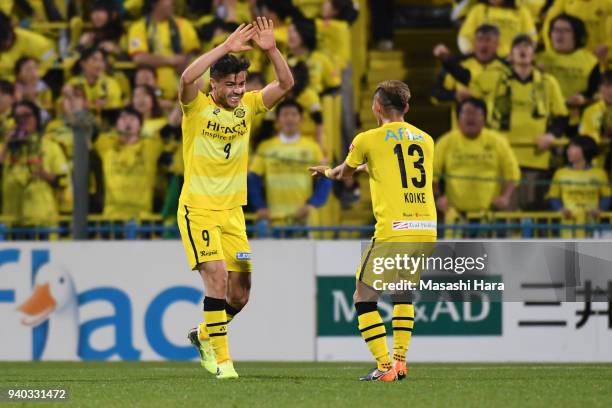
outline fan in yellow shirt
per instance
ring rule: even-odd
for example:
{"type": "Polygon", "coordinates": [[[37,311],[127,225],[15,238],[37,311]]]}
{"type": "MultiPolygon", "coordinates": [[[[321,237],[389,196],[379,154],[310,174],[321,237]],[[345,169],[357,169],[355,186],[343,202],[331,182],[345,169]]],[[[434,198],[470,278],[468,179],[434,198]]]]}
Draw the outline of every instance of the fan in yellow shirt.
{"type": "Polygon", "coordinates": [[[445,214],[450,207],[461,212],[488,210],[492,207],[498,210],[506,210],[510,208],[512,194],[520,177],[520,170],[513,152],[506,138],[494,131],[485,128],[486,114],[486,105],[484,101],[470,97],[457,105],[458,127],[437,139],[435,147],[436,151],[434,163],[434,191],[438,197],[436,201],[438,209],[445,214]],[[444,195],[440,189],[439,179],[444,179],[444,195]]]}
{"type": "Polygon", "coordinates": [[[561,211],[565,218],[573,218],[581,213],[591,217],[597,217],[602,211],[606,211],[610,206],[611,190],[606,172],[600,168],[591,167],[591,161],[597,154],[597,146],[593,138],[580,136],[571,140],[567,150],[568,166],[557,170],[554,175],[548,195],[549,202],[553,210],[561,211]]]}
{"type": "Polygon", "coordinates": [[[65,157],[59,145],[47,138],[43,138],[40,133],[41,129],[40,109],[33,103],[29,101],[21,101],[14,104],[13,113],[16,123],[15,129],[7,139],[0,152],[0,161],[3,165],[3,175],[2,186],[3,206],[2,213],[14,218],[17,224],[23,226],[42,226],[53,227],[57,224],[58,208],[56,196],[59,189],[69,181],[69,167],[65,157]]]}
{"type": "Polygon", "coordinates": [[[96,141],[94,146],[102,162],[104,178],[104,216],[112,219],[121,220],[135,219],[151,214],[156,166],[162,151],[162,144],[159,138],[141,138],[142,117],[139,112],[132,108],[125,108],[120,112],[116,125],[117,133],[101,135],[96,141]]]}
{"type": "Polygon", "coordinates": [[[198,271],[204,283],[206,296],[204,300],[204,322],[189,332],[188,337],[200,353],[201,365],[220,380],[238,378],[228,348],[228,322],[247,304],[251,283],[251,256],[242,208],[247,198],[247,174],[249,141],[253,118],[271,108],[291,89],[294,83],[290,70],[276,44],[273,21],[259,16],[253,24],[241,25],[220,45],[199,57],[182,73],[179,92],[183,120],[183,153],[185,173],[177,217],[180,232],[190,269],[198,271]],[[277,78],[259,91],[245,92],[249,61],[231,54],[250,50],[250,40],[265,53],[274,68],[277,78]],[[210,69],[212,91],[207,96],[201,92],[202,75],[210,69]]]}
{"type": "Polygon", "coordinates": [[[199,50],[200,46],[196,31],[190,22],[183,18],[173,16],[174,0],[152,0],[146,4],[151,7],[143,10],[145,17],[137,21],[130,26],[128,33],[128,53],[137,65],[150,65],[158,68],[158,83],[165,99],[175,99],[178,83],[177,74],[183,71],[189,62],[191,55],[199,50]]]}
{"type": "Polygon", "coordinates": [[[313,88],[318,94],[333,92],[339,88],[341,84],[340,70],[334,65],[329,57],[317,49],[317,38],[315,22],[311,20],[301,19],[293,22],[289,27],[288,36],[288,44],[290,55],[288,61],[290,66],[294,66],[303,61],[308,68],[309,78],[309,86],[313,88]]]}
{"type": "Polygon", "coordinates": [[[79,86],[83,88],[90,107],[95,110],[99,111],[118,109],[122,106],[122,91],[117,81],[105,73],[106,66],[105,55],[101,49],[91,48],[86,50],[82,53],[78,63],[74,66],[74,71],[77,75],[68,80],[67,84],[74,86],[79,86]]]}
{"type": "Polygon", "coordinates": [[[503,57],[507,56],[510,52],[512,41],[514,37],[520,34],[525,34],[531,37],[535,41],[537,37],[537,31],[531,15],[528,10],[521,6],[517,6],[515,0],[489,0],[485,3],[478,4],[471,9],[459,32],[458,39],[459,48],[463,54],[467,54],[473,51],[474,43],[474,34],[477,28],[483,24],[488,24],[497,26],[500,32],[500,37],[498,54],[503,57]]]}
{"type": "Polygon", "coordinates": [[[301,62],[292,67],[292,73],[295,81],[295,85],[288,96],[292,98],[302,107],[304,114],[301,121],[300,132],[303,137],[310,138],[316,141],[324,152],[323,127],[323,120],[321,108],[321,101],[318,95],[310,85],[309,78],[309,72],[305,63],[301,62]]]}
{"type": "Polygon", "coordinates": [[[595,94],[599,83],[600,73],[598,62],[594,55],[584,47],[586,42],[586,31],[582,21],[566,14],[562,14],[550,21],[551,27],[550,34],[552,42],[552,48],[541,53],[537,58],[537,63],[545,72],[554,76],[559,83],[564,98],[569,109],[569,126],[566,133],[569,137],[576,136],[582,109],[595,94]]]}
{"type": "Polygon", "coordinates": [[[250,167],[249,181],[249,201],[257,211],[257,220],[266,219],[274,225],[286,225],[290,223],[310,224],[315,210],[325,204],[331,187],[331,181],[327,179],[316,180],[314,186],[311,178],[304,170],[304,166],[315,166],[321,164],[323,157],[321,149],[314,140],[302,137],[300,133],[300,123],[302,119],[302,107],[295,100],[287,99],[277,106],[276,113],[279,135],[260,144],[250,167]]]}
{"type": "Polygon", "coordinates": [[[432,99],[434,103],[451,103],[453,107],[451,114],[452,129],[457,128],[455,103],[471,97],[470,83],[484,71],[504,70],[507,66],[506,62],[497,56],[497,50],[499,42],[499,32],[498,27],[486,24],[477,28],[475,36],[474,50],[472,54],[456,57],[452,56],[447,46],[443,44],[439,44],[434,48],[433,53],[442,63],[442,69],[438,76],[432,92],[432,99]]]}
{"type": "Polygon", "coordinates": [[[612,0],[554,0],[553,4],[548,10],[544,23],[542,36],[546,48],[550,49],[552,45],[550,39],[549,31],[550,27],[550,22],[559,15],[564,13],[575,17],[583,21],[587,31],[587,39],[586,48],[591,51],[599,53],[605,52],[605,46],[612,46],[612,32],[610,32],[609,20],[612,15],[612,0]]]}
{"type": "Polygon", "coordinates": [[[358,14],[353,4],[352,0],[325,0],[322,5],[321,18],[315,20],[317,40],[317,46],[325,55],[329,57],[340,72],[344,71],[351,62],[351,33],[350,26],[357,18],[358,14]]]}
{"type": "Polygon", "coordinates": [[[46,110],[53,110],[53,99],[52,92],[48,85],[40,78],[39,71],[39,65],[37,60],[31,57],[22,57],[15,63],[15,92],[18,100],[29,100],[35,102],[42,108],[46,110]]]}
{"type": "Polygon", "coordinates": [[[541,71],[534,66],[535,45],[529,36],[519,35],[514,40],[510,57],[511,61],[510,69],[499,72],[483,72],[476,80],[474,87],[474,94],[486,100],[488,107],[488,125],[508,138],[522,171],[522,179],[530,180],[520,186],[518,198],[522,209],[530,208],[539,209],[545,192],[540,181],[547,178],[547,173],[550,163],[550,149],[556,138],[563,135],[567,126],[567,109],[558,83],[554,77],[541,71]]]}
{"type": "Polygon", "coordinates": [[[12,80],[15,64],[20,58],[25,56],[34,58],[38,60],[40,64],[39,69],[39,75],[42,77],[55,62],[57,56],[53,42],[42,35],[25,29],[13,27],[11,20],[4,13],[0,13],[0,78],[12,80]]]}
{"type": "Polygon", "coordinates": [[[612,141],[612,71],[608,70],[602,75],[600,89],[601,100],[588,107],[583,114],[579,130],[580,134],[592,137],[595,141],[599,143],[612,141]]]}

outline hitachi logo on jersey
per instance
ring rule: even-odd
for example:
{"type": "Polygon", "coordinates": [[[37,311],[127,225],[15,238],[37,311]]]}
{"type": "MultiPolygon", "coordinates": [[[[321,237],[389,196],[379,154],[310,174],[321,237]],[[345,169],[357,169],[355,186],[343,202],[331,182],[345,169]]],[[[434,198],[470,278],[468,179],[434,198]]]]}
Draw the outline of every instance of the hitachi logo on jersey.
{"type": "Polygon", "coordinates": [[[207,130],[225,134],[231,134],[235,133],[242,134],[246,132],[246,121],[243,119],[240,123],[235,125],[231,127],[229,126],[224,126],[215,121],[209,120],[205,130],[207,130]]]}
{"type": "Polygon", "coordinates": [[[392,139],[395,141],[411,140],[412,141],[423,141],[424,139],[423,135],[412,131],[404,127],[400,127],[397,132],[397,134],[391,130],[387,130],[385,141],[392,139]]]}

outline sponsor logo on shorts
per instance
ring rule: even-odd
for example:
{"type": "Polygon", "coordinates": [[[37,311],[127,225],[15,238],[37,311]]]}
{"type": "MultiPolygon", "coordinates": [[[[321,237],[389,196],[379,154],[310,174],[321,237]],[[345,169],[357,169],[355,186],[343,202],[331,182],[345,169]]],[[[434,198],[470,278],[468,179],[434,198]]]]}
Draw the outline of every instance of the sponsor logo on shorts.
{"type": "Polygon", "coordinates": [[[218,254],[218,251],[216,250],[209,251],[203,250],[200,251],[200,256],[202,257],[213,256],[218,254]]]}
{"type": "Polygon", "coordinates": [[[392,221],[392,230],[396,231],[401,230],[427,230],[436,229],[437,225],[435,221],[431,220],[426,220],[418,221],[392,221]]]}
{"type": "Polygon", "coordinates": [[[239,260],[250,260],[251,258],[251,253],[249,252],[237,252],[236,255],[236,259],[239,260]]]}

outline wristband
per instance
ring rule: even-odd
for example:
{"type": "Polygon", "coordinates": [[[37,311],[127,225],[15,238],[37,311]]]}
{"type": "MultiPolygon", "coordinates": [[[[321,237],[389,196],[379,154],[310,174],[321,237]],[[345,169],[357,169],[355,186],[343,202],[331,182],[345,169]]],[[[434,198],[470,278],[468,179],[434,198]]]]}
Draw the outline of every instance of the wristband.
{"type": "Polygon", "coordinates": [[[330,178],[331,178],[331,173],[332,169],[331,168],[327,168],[329,169],[326,169],[324,173],[325,177],[330,178]]]}

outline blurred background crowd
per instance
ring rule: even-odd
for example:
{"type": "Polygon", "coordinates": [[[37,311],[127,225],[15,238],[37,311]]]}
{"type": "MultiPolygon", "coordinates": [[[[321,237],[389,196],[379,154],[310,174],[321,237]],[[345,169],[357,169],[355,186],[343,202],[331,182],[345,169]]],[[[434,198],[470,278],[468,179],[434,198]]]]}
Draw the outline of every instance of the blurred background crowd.
{"type": "MultiPolygon", "coordinates": [[[[251,234],[297,236],[336,237],[339,231],[315,232],[297,226],[348,226],[356,231],[373,223],[366,175],[347,183],[318,183],[304,170],[312,164],[341,162],[355,133],[377,126],[370,112],[372,91],[381,79],[405,79],[413,91],[413,102],[407,119],[436,138],[435,191],[441,224],[482,224],[504,213],[505,222],[515,214],[544,214],[540,218],[566,224],[605,223],[610,204],[610,140],[612,136],[612,0],[205,0],[3,0],[0,5],[0,134],[1,192],[0,239],[70,238],[74,215],[85,217],[88,237],[119,238],[142,237],[176,237],[176,210],[182,182],[181,113],[177,105],[177,78],[193,58],[219,44],[239,25],[261,15],[273,20],[278,47],[287,58],[297,83],[290,96],[273,111],[257,118],[251,136],[248,218],[251,234]]],[[[260,89],[274,77],[265,55],[255,50],[247,52],[250,62],[247,90],[260,89]]],[[[556,234],[577,232],[560,229],[556,234]]]]}

